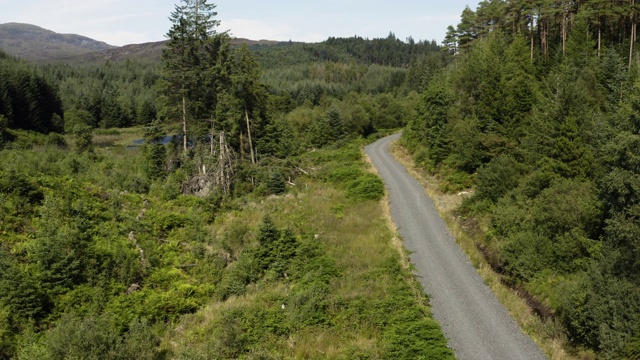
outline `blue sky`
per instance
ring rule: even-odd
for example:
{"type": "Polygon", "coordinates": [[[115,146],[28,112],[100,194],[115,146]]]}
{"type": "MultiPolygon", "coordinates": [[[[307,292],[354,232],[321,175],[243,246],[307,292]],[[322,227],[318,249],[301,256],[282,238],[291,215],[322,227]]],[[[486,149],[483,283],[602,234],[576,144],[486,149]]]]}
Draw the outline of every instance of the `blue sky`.
{"type": "MultiPolygon", "coordinates": [[[[427,0],[276,0],[211,0],[217,6],[218,18],[222,23],[219,30],[230,30],[233,36],[253,39],[286,40],[313,42],[321,41],[330,36],[345,37],[356,35],[369,38],[386,37],[391,30],[401,40],[411,36],[417,40],[435,40],[440,44],[448,25],[456,25],[466,4],[475,10],[478,1],[466,0],[431,1],[427,0]]],[[[115,45],[122,45],[163,40],[170,25],[168,17],[178,0],[0,0],[0,23],[15,22],[34,24],[61,33],[73,33],[86,36],[115,45]]]]}

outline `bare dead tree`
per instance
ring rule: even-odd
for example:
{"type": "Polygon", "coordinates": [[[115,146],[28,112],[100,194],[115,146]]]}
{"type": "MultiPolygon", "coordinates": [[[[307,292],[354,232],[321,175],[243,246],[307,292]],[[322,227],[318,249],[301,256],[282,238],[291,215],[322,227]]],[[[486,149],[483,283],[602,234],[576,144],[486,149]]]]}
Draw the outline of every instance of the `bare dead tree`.
{"type": "Polygon", "coordinates": [[[235,161],[233,152],[227,144],[224,131],[219,133],[219,148],[217,165],[213,175],[213,181],[215,186],[225,194],[229,195],[235,174],[234,169],[234,165],[235,161]]]}

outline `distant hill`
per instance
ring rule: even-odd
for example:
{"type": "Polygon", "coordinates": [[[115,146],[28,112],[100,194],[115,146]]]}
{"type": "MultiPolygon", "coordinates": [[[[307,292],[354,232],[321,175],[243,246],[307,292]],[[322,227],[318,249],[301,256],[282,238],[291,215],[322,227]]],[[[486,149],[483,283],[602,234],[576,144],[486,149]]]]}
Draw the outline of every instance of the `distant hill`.
{"type": "MultiPolygon", "coordinates": [[[[84,36],[72,34],[60,34],[34,25],[17,23],[0,24],[0,49],[11,55],[28,61],[41,63],[56,62],[83,63],[94,64],[109,61],[119,62],[129,59],[159,61],[166,41],[127,45],[122,47],[113,46],[84,36]]],[[[276,41],[264,40],[257,41],[239,38],[231,41],[235,44],[246,43],[250,46],[259,45],[274,45],[280,43],[276,41]]]]}
{"type": "Polygon", "coordinates": [[[132,44],[98,51],[94,51],[70,57],[66,57],[57,59],[52,59],[52,62],[62,62],[77,63],[98,64],[108,61],[117,62],[129,59],[134,60],[141,60],[160,61],[163,47],[164,48],[166,41],[161,41],[138,44],[132,44]]]}
{"type": "Polygon", "coordinates": [[[60,34],[34,25],[15,23],[8,23],[6,24],[0,24],[0,49],[1,49],[12,55],[30,61],[36,61],[40,62],[76,56],[92,52],[116,48],[116,47],[84,36],[72,34],[60,34]]]}
{"type": "MultiPolygon", "coordinates": [[[[106,61],[118,62],[128,60],[126,59],[138,60],[160,61],[163,47],[164,48],[166,41],[161,41],[138,44],[134,44],[98,51],[89,52],[81,55],[51,60],[59,60],[74,63],[84,63],[91,64],[102,63],[106,61]]],[[[236,45],[246,43],[250,46],[260,45],[267,46],[280,44],[276,41],[264,40],[255,41],[241,38],[237,38],[230,41],[236,45]]]]}

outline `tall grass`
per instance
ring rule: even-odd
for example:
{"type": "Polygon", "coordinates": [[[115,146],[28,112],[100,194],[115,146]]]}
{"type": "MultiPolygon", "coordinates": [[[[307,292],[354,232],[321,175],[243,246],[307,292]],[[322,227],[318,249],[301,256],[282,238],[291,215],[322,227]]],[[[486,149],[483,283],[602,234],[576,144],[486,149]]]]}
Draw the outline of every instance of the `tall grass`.
{"type": "MultiPolygon", "coordinates": [[[[438,327],[431,318],[426,299],[412,275],[404,251],[399,248],[396,236],[387,219],[384,201],[360,200],[348,198],[347,192],[323,181],[321,176],[310,176],[296,180],[296,186],[281,196],[271,196],[259,202],[237,202],[238,210],[217,218],[216,226],[221,232],[218,237],[242,223],[254,234],[264,216],[269,215],[279,227],[289,227],[296,233],[301,247],[318,246],[322,262],[334,263],[338,273],[328,279],[326,288],[316,287],[318,283],[311,273],[303,274],[300,279],[284,278],[277,280],[262,279],[248,287],[245,295],[231,297],[223,301],[215,301],[195,314],[184,317],[164,339],[163,346],[178,358],[206,358],[217,352],[233,351],[234,346],[245,347],[242,355],[248,358],[373,359],[413,359],[415,354],[407,354],[401,344],[409,342],[423,345],[425,358],[453,358],[438,327]],[[309,302],[317,301],[322,310],[321,321],[302,324],[291,321],[299,310],[291,298],[305,293],[309,302]],[[425,334],[434,329],[435,337],[417,337],[407,329],[424,329],[425,334]],[[244,320],[225,322],[231,314],[243,314],[244,320]],[[226,345],[211,338],[216,336],[226,341],[226,345]]],[[[247,248],[255,245],[255,236],[245,236],[247,248]]],[[[353,156],[325,154],[330,159],[349,158],[353,156]]],[[[337,167],[333,160],[321,166],[337,167]]],[[[341,151],[357,151],[356,156],[361,157],[359,148],[341,151]]],[[[323,154],[313,154],[317,158],[324,158],[323,154]]],[[[307,323],[311,315],[301,318],[307,323]]],[[[362,161],[359,166],[367,166],[362,161]]]]}

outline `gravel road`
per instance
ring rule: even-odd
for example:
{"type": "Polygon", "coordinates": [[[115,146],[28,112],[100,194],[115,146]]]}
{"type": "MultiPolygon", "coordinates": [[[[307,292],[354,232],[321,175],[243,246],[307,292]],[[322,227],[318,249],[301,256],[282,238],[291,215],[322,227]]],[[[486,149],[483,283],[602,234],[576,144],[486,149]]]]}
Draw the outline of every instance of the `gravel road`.
{"type": "Polygon", "coordinates": [[[439,322],[447,338],[449,347],[453,349],[458,359],[490,359],[494,360],[537,359],[546,359],[544,353],[520,328],[482,279],[455,241],[446,224],[437,211],[433,202],[426,194],[424,187],[415,180],[388,152],[388,147],[391,142],[398,139],[399,135],[391,135],[365,147],[365,151],[372,161],[386,185],[389,196],[392,216],[407,249],[412,252],[411,261],[415,266],[416,274],[430,297],[430,301],[435,319],[439,322]]]}

